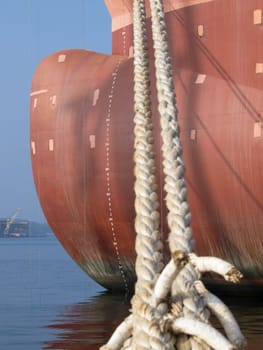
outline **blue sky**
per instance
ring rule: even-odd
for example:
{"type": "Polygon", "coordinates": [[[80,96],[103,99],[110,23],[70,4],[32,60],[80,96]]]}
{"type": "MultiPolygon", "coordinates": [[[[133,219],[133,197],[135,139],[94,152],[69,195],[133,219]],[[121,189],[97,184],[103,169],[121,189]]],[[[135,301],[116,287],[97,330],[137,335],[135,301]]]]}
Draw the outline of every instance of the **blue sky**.
{"type": "Polygon", "coordinates": [[[2,0],[0,15],[0,40],[1,44],[0,67],[1,86],[0,109],[1,113],[0,120],[0,151],[1,167],[0,196],[0,217],[10,216],[18,207],[22,209],[18,217],[43,222],[45,219],[38,201],[34,186],[31,168],[29,141],[29,96],[32,77],[37,64],[47,55],[58,50],[73,48],[82,48],[105,53],[111,53],[111,20],[103,0],[10,0],[6,1],[2,0]]]}

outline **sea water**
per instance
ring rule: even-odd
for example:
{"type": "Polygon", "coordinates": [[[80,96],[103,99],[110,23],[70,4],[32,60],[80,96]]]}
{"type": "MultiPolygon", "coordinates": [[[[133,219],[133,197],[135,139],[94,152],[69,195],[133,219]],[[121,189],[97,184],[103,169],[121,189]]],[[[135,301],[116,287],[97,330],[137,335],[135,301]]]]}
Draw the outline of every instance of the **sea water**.
{"type": "MultiPolygon", "coordinates": [[[[112,332],[128,313],[129,307],[129,299],[123,295],[113,294],[108,293],[88,277],[65,252],[54,236],[40,238],[0,238],[0,349],[9,350],[36,350],[40,349],[89,350],[96,350],[106,342],[112,332]]],[[[262,298],[259,294],[257,297],[251,297],[227,298],[227,302],[239,322],[240,326],[248,341],[248,350],[263,350],[263,311],[262,298]]]]}

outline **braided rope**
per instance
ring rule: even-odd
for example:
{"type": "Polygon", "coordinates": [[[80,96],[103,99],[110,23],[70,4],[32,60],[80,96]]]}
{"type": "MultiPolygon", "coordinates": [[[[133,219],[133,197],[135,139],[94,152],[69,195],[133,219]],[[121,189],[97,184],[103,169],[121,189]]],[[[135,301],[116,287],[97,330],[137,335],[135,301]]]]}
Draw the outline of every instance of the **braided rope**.
{"type": "MultiPolygon", "coordinates": [[[[183,150],[180,138],[180,130],[177,116],[176,101],[171,62],[168,50],[168,43],[167,32],[163,7],[161,0],[150,0],[150,4],[152,17],[152,28],[154,47],[158,107],[160,115],[161,128],[161,132],[163,143],[162,149],[163,157],[163,164],[165,176],[166,203],[168,211],[169,243],[171,254],[178,250],[187,254],[192,251],[193,244],[192,231],[190,226],[191,222],[191,215],[187,199],[187,190],[184,177],[185,171],[185,166],[182,156],[183,150]]],[[[184,306],[183,311],[183,315],[191,318],[196,318],[198,314],[204,321],[208,321],[204,303],[196,291],[193,283],[200,278],[197,272],[191,264],[187,264],[184,269],[184,273],[179,274],[177,281],[179,285],[183,285],[183,280],[187,280],[189,287],[186,293],[181,294],[182,302],[184,306]]],[[[197,348],[193,344],[192,349],[197,348]]]]}
{"type": "Polygon", "coordinates": [[[201,274],[206,271],[212,271],[221,274],[227,281],[238,282],[242,275],[231,265],[217,258],[205,257],[198,257],[192,252],[193,244],[190,210],[187,201],[187,191],[184,177],[185,169],[182,157],[182,148],[178,123],[172,72],[168,50],[167,32],[162,0],[149,0],[151,8],[158,104],[161,125],[163,164],[165,176],[166,203],[168,209],[169,245],[172,259],[163,270],[162,244],[159,229],[158,197],[156,191],[157,185],[156,181],[153,145],[153,127],[151,117],[149,66],[146,25],[145,0],[133,0],[134,8],[134,54],[135,132],[135,192],[136,196],[135,205],[136,214],[135,227],[137,233],[135,246],[137,254],[136,264],[137,282],[135,288],[135,294],[132,300],[132,313],[117,329],[106,345],[100,350],[173,350],[208,350],[212,348],[216,350],[230,350],[243,348],[245,340],[231,313],[223,303],[217,298],[207,291],[200,280],[201,274]],[[210,309],[215,314],[222,324],[227,334],[228,340],[209,324],[210,309]]]}
{"type": "MultiPolygon", "coordinates": [[[[159,333],[152,323],[154,310],[151,306],[153,287],[158,276],[163,266],[161,253],[162,245],[159,232],[159,219],[157,190],[157,183],[155,173],[155,166],[153,144],[153,129],[151,107],[151,92],[150,88],[148,48],[146,28],[146,16],[144,0],[135,0],[133,4],[134,22],[134,100],[135,115],[134,118],[135,150],[134,154],[135,168],[135,209],[136,213],[135,228],[137,234],[135,248],[136,246],[137,257],[135,266],[137,277],[137,282],[135,286],[135,295],[132,302],[132,309],[134,317],[134,330],[133,343],[134,349],[142,349],[150,342],[151,334],[159,333]]],[[[159,349],[161,345],[159,336],[157,336],[154,344],[158,343],[157,347],[153,346],[152,349],[159,349]]]]}
{"type": "Polygon", "coordinates": [[[161,126],[163,162],[165,177],[166,203],[168,210],[168,223],[170,231],[169,237],[170,251],[173,252],[179,250],[189,253],[192,249],[192,233],[190,225],[191,221],[191,215],[187,199],[187,190],[184,178],[185,170],[185,166],[182,157],[183,152],[180,136],[179,123],[178,123],[172,70],[168,49],[168,43],[166,26],[162,1],[158,0],[150,0],[150,4],[152,17],[152,28],[154,47],[157,92],[161,126]]]}

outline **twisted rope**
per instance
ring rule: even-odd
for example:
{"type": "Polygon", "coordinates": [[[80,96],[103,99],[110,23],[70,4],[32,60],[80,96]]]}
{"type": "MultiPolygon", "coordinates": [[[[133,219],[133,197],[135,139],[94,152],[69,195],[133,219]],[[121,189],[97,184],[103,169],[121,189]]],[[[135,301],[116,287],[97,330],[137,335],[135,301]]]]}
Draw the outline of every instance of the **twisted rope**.
{"type": "Polygon", "coordinates": [[[156,76],[156,82],[158,102],[158,107],[160,115],[161,128],[163,161],[163,167],[165,175],[166,204],[168,209],[168,214],[167,218],[170,231],[169,238],[170,251],[173,252],[179,250],[189,253],[192,249],[192,233],[190,225],[191,221],[191,215],[187,199],[187,190],[184,177],[185,171],[185,166],[182,157],[183,150],[180,138],[180,130],[177,115],[176,100],[174,90],[173,76],[170,56],[168,50],[168,43],[167,32],[162,1],[158,0],[150,0],[150,4],[152,17],[152,30],[154,45],[154,49],[156,76]]]}
{"type": "MultiPolygon", "coordinates": [[[[191,222],[191,215],[189,206],[187,200],[187,189],[184,177],[185,173],[185,165],[182,157],[183,149],[180,138],[180,130],[178,120],[178,114],[176,106],[176,97],[174,91],[173,75],[171,61],[168,49],[168,41],[164,10],[161,0],[150,0],[150,4],[152,17],[152,31],[153,35],[157,90],[158,106],[161,126],[163,165],[165,176],[166,204],[168,209],[168,213],[167,217],[169,230],[169,245],[171,254],[177,251],[181,251],[187,255],[192,251],[193,245],[192,231],[190,226],[191,222]]],[[[181,301],[184,305],[183,310],[183,315],[188,317],[201,319],[206,322],[208,321],[207,314],[204,303],[196,291],[193,283],[201,277],[191,264],[187,264],[183,272],[178,276],[177,281],[178,285],[183,285],[183,280],[187,280],[188,286],[187,293],[181,293],[181,301]]],[[[193,344],[191,348],[196,349],[197,347],[193,344]]]]}
{"type": "Polygon", "coordinates": [[[137,254],[136,265],[137,282],[135,288],[135,294],[132,300],[132,313],[117,329],[106,345],[100,350],[173,350],[208,350],[212,348],[216,350],[226,350],[241,349],[245,341],[231,313],[221,301],[206,290],[200,279],[202,273],[210,270],[222,275],[225,279],[236,283],[242,276],[233,266],[217,258],[199,257],[192,253],[193,241],[191,226],[191,215],[187,199],[187,190],[184,177],[185,169],[183,160],[173,81],[172,68],[168,51],[168,43],[164,12],[161,0],[149,0],[151,9],[158,105],[161,125],[163,165],[165,176],[166,203],[168,211],[169,245],[172,259],[163,270],[162,244],[159,229],[158,197],[156,192],[157,184],[155,174],[153,143],[153,127],[151,117],[149,66],[146,25],[145,0],[133,0],[134,24],[134,53],[135,135],[135,192],[136,196],[135,205],[136,214],[135,227],[137,233],[135,246],[137,254]],[[209,324],[209,309],[217,316],[225,330],[228,340],[209,324]]]}
{"type": "Polygon", "coordinates": [[[151,98],[150,79],[146,22],[146,14],[144,0],[136,0],[133,2],[134,24],[134,104],[135,114],[134,118],[135,150],[134,154],[135,168],[135,205],[136,217],[135,221],[136,239],[135,245],[137,256],[135,267],[137,278],[137,282],[135,286],[135,295],[132,301],[132,309],[134,317],[133,340],[134,349],[147,349],[152,337],[151,334],[155,334],[152,349],[158,349],[166,344],[161,344],[158,329],[153,321],[155,311],[152,307],[152,300],[153,288],[157,278],[163,266],[161,253],[162,245],[159,229],[158,197],[156,192],[157,184],[155,173],[156,167],[155,167],[153,143],[153,129],[151,107],[151,98]]]}

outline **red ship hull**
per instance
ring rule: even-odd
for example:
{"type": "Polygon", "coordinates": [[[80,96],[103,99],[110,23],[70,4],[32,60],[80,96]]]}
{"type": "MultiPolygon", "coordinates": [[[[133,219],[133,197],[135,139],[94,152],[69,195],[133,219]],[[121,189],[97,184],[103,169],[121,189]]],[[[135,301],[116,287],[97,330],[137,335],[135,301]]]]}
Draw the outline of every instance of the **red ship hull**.
{"type": "MultiPolygon", "coordinates": [[[[52,54],[43,60],[38,67],[33,78],[31,97],[31,155],[35,185],[41,205],[48,221],[61,243],[73,259],[97,282],[110,289],[128,289],[135,281],[134,264],[135,258],[133,148],[133,76],[131,2],[122,0],[113,2],[106,0],[113,19],[113,55],[109,56],[84,50],[67,50],[52,54]]],[[[260,1],[219,0],[187,1],[173,0],[166,4],[166,14],[180,122],[190,206],[192,213],[192,226],[198,254],[219,256],[235,264],[243,273],[248,283],[261,282],[263,277],[263,179],[263,133],[262,126],[263,98],[263,54],[262,7],[260,13],[260,1]]],[[[156,94],[154,90],[152,94],[156,143],[155,143],[159,183],[164,182],[161,166],[159,117],[156,108],[156,94]]],[[[161,229],[165,241],[167,237],[165,214],[164,194],[160,189],[162,223],[161,229]]],[[[154,87],[154,72],[152,67],[152,79],[154,87]]]]}

